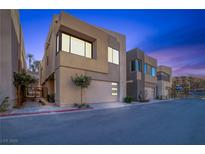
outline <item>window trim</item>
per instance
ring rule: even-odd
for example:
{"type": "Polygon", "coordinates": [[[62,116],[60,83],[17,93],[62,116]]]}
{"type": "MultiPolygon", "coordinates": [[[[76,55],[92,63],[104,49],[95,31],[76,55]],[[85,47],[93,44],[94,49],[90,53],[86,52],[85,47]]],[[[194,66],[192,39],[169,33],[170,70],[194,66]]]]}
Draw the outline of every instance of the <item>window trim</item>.
{"type": "Polygon", "coordinates": [[[138,59],[137,60],[137,64],[138,68],[137,66],[137,72],[142,72],[142,60],[138,59]]]}
{"type": "Polygon", "coordinates": [[[61,45],[60,41],[61,43],[60,38],[60,33],[57,33],[56,36],[55,41],[56,39],[56,56],[60,51],[60,43],[61,45]]]}
{"type": "Polygon", "coordinates": [[[139,59],[136,58],[136,59],[131,60],[130,65],[130,71],[133,72],[141,72],[142,74],[142,69],[143,61],[139,59]],[[133,71],[132,68],[132,64],[133,60],[134,62],[135,69],[133,71]],[[140,63],[141,63],[140,67],[141,66],[139,70],[139,62],[140,63]],[[137,65],[136,66],[136,64],[137,64],[137,65]]]}
{"type": "Polygon", "coordinates": [[[135,59],[133,59],[132,61],[131,59],[130,66],[130,71],[132,72],[136,72],[136,67],[135,63],[134,63],[134,67],[135,67],[133,71],[132,68],[132,62],[136,62],[135,61],[135,59]]]}
{"type": "Polygon", "coordinates": [[[156,77],[157,75],[157,71],[156,67],[152,66],[151,67],[151,72],[150,73],[152,74],[149,74],[153,77],[156,77]],[[153,76],[153,73],[152,75],[153,71],[152,73],[153,69],[155,70],[155,75],[153,76]]]}
{"type": "Polygon", "coordinates": [[[147,65],[149,64],[145,63],[144,64],[144,74],[148,74],[148,70],[147,72],[148,68],[147,65]],[[145,68],[145,66],[146,66],[146,67],[145,68]],[[146,71],[145,72],[145,70],[146,70],[146,71]]]}
{"type": "MultiPolygon", "coordinates": [[[[73,35],[72,34],[60,31],[56,34],[56,55],[60,52],[62,52],[60,51],[66,52],[70,54],[72,54],[86,58],[91,59],[93,59],[93,42],[86,40],[77,36],[73,35]],[[76,54],[71,52],[71,37],[78,39],[82,41],[86,44],[86,42],[91,44],[91,57],[86,57],[86,49],[84,49],[85,54],[84,56],[76,54]],[[69,52],[65,51],[62,50],[62,34],[68,35],[70,39],[69,40],[69,52]],[[57,53],[57,36],[59,36],[59,50],[57,53]]],[[[84,48],[86,47],[84,44],[84,48]]]]}
{"type": "Polygon", "coordinates": [[[120,51],[118,51],[118,50],[113,48],[109,46],[108,46],[107,50],[108,56],[107,60],[108,62],[109,63],[117,65],[120,65],[120,51]],[[113,57],[114,53],[113,55],[114,51],[117,51],[118,55],[118,61],[117,59],[118,63],[115,63],[113,59],[113,57]],[[112,52],[111,51],[112,55],[112,59],[111,57],[112,61],[111,63],[109,60],[109,48],[110,48],[112,52]]]}

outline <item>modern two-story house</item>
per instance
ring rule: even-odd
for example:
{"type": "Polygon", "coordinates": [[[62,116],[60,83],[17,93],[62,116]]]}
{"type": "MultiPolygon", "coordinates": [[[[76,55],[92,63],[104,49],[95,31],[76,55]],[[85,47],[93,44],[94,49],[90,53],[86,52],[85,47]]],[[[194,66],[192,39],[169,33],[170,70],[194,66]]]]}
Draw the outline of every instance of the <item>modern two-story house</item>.
{"type": "Polygon", "coordinates": [[[12,102],[15,102],[16,96],[16,90],[13,84],[13,72],[22,72],[22,70],[26,68],[25,55],[24,42],[22,30],[20,23],[18,10],[0,10],[0,97],[1,101],[4,97],[9,97],[12,102]]]}
{"type": "Polygon", "coordinates": [[[75,86],[70,78],[77,74],[81,74],[89,76],[92,78],[90,86],[83,91],[83,102],[89,103],[112,102],[122,101],[126,94],[126,67],[125,36],[121,34],[91,25],[63,12],[60,14],[54,16],[45,45],[45,51],[44,56],[41,62],[40,71],[40,82],[42,86],[47,88],[48,94],[55,94],[55,103],[62,106],[80,102],[80,88],[75,86]]]}
{"type": "Polygon", "coordinates": [[[172,71],[171,67],[160,65],[162,66],[158,66],[157,71],[157,96],[162,99],[167,99],[171,97],[172,80],[171,75],[172,77],[172,71]]]}
{"type": "Polygon", "coordinates": [[[143,100],[150,100],[155,98],[156,96],[156,89],[157,79],[156,75],[157,65],[157,60],[147,55],[141,50],[137,48],[136,48],[127,52],[126,56],[127,60],[127,71],[127,96],[130,96],[134,98],[134,100],[138,101],[143,100]]]}

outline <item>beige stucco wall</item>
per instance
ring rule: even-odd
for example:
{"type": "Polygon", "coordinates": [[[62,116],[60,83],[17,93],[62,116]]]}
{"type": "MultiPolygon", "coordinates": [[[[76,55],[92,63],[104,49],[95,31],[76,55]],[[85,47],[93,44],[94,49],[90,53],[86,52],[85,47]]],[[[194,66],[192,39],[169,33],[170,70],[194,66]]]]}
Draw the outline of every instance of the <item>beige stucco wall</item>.
{"type": "Polygon", "coordinates": [[[45,51],[43,59],[41,62],[41,67],[42,71],[40,80],[42,84],[46,83],[51,75],[54,74],[55,82],[54,81],[55,89],[55,96],[56,102],[60,105],[66,105],[76,103],[80,101],[80,89],[75,87],[70,79],[76,74],[84,74],[91,77],[93,81],[88,89],[87,93],[87,97],[88,103],[101,102],[106,102],[113,101],[114,96],[111,97],[107,94],[109,86],[108,82],[119,82],[118,94],[117,99],[114,100],[122,101],[126,94],[126,69],[125,36],[123,35],[93,26],[79,20],[65,13],[61,13],[60,15],[54,16],[50,30],[47,39],[45,47],[45,51]],[[56,35],[58,31],[72,35],[76,36],[76,37],[90,41],[93,43],[93,58],[91,59],[63,51],[56,52],[56,35]],[[120,51],[120,63],[119,65],[108,63],[108,47],[109,46],[120,51]],[[91,96],[93,90],[96,91],[97,86],[103,92],[98,95],[91,96]],[[107,87],[105,89],[99,87],[107,87]]]}
{"type": "Polygon", "coordinates": [[[15,98],[13,90],[12,81],[12,52],[11,39],[12,41],[11,34],[11,28],[12,28],[11,24],[10,11],[8,10],[0,10],[0,32],[0,92],[2,95],[2,97],[6,97],[8,96],[12,99],[14,99],[15,98]]]}
{"type": "Polygon", "coordinates": [[[15,88],[13,85],[13,72],[17,72],[22,71],[23,68],[25,68],[25,55],[23,39],[23,35],[20,24],[18,10],[0,10],[0,89],[1,97],[5,97],[9,96],[12,101],[16,99],[16,95],[15,88]]]}
{"type": "MultiPolygon", "coordinates": [[[[80,96],[81,92],[79,87],[75,87],[77,86],[72,82],[71,77],[75,76],[77,74],[85,74],[88,72],[81,70],[77,69],[73,69],[64,67],[60,67],[56,72],[56,76],[58,76],[55,81],[59,83],[56,83],[56,85],[58,90],[56,90],[56,103],[62,106],[67,105],[72,105],[75,103],[79,103],[80,101],[80,96]]],[[[120,96],[112,96],[112,88],[111,81],[102,80],[98,80],[94,78],[92,78],[91,83],[89,87],[83,90],[83,101],[87,103],[92,103],[120,101],[120,96]]],[[[120,91],[119,87],[118,89],[118,93],[120,91]]]]}
{"type": "Polygon", "coordinates": [[[163,81],[164,80],[160,80],[158,81],[157,82],[157,92],[158,96],[168,97],[169,95],[169,90],[171,87],[171,82],[163,81]]]}
{"type": "Polygon", "coordinates": [[[170,94],[170,90],[172,86],[172,68],[167,66],[162,65],[158,66],[157,71],[158,72],[163,72],[168,74],[169,76],[170,74],[170,81],[158,80],[157,83],[157,94],[158,96],[162,96],[163,98],[167,98],[171,96],[169,96],[170,94]]]}
{"type": "MultiPolygon", "coordinates": [[[[87,72],[81,70],[68,68],[64,67],[60,67],[56,72],[56,76],[59,76],[59,78],[56,78],[57,84],[60,91],[56,91],[57,95],[56,96],[56,101],[58,104],[62,106],[67,105],[72,105],[75,103],[79,103],[80,101],[80,88],[78,87],[72,82],[71,77],[76,75],[77,74],[84,74],[87,72]],[[59,102],[57,102],[58,101],[59,99],[59,102]]],[[[96,80],[93,78],[89,87],[83,90],[83,102],[90,103],[108,102],[119,101],[119,96],[112,96],[112,87],[111,83],[113,82],[108,81],[96,80]]]]}
{"type": "Polygon", "coordinates": [[[170,75],[172,74],[172,68],[167,66],[161,65],[157,67],[157,72],[162,72],[166,73],[170,75]]]}

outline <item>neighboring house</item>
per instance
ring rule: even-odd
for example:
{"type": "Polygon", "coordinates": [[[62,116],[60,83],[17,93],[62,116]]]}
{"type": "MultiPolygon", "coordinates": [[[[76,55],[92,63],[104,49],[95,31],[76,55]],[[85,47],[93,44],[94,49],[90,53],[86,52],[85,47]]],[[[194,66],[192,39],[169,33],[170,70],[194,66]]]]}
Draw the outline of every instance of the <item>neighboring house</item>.
{"type": "Polygon", "coordinates": [[[19,14],[18,10],[0,10],[0,89],[1,97],[9,97],[13,102],[16,98],[16,90],[13,84],[13,72],[21,72],[25,67],[26,69],[24,42],[22,30],[19,19],[19,14]]]}
{"type": "Polygon", "coordinates": [[[201,93],[202,94],[204,94],[205,88],[205,79],[202,77],[186,76],[176,76],[178,77],[173,77],[172,80],[172,93],[173,93],[175,97],[179,97],[184,96],[188,94],[190,94],[190,92],[195,95],[196,93],[197,95],[201,93]]]}
{"type": "Polygon", "coordinates": [[[126,66],[125,37],[124,35],[93,26],[62,12],[60,15],[55,15],[52,22],[45,46],[45,51],[40,68],[40,82],[43,87],[47,87],[49,96],[51,94],[55,94],[55,103],[61,106],[66,105],[71,105],[74,103],[80,103],[80,88],[75,86],[70,78],[78,74],[83,74],[92,77],[91,85],[83,92],[83,102],[89,103],[112,102],[122,101],[126,94],[126,66]]]}
{"type": "Polygon", "coordinates": [[[132,97],[136,100],[150,100],[155,98],[156,96],[156,87],[157,81],[156,74],[157,64],[157,60],[147,55],[142,51],[141,50],[136,48],[137,49],[133,49],[127,52],[126,56],[127,58],[127,96],[131,96],[132,97]]]}
{"type": "Polygon", "coordinates": [[[158,65],[157,72],[157,97],[161,99],[167,99],[171,97],[172,80],[172,71],[171,67],[165,66],[161,66],[163,65],[159,66],[158,65]]]}

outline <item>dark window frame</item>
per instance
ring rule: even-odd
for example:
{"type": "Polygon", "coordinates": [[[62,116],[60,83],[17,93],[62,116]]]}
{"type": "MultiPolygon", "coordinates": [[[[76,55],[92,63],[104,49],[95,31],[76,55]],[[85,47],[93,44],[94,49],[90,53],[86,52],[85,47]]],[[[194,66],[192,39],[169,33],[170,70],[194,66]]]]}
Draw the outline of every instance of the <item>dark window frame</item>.
{"type": "Polygon", "coordinates": [[[93,46],[93,42],[89,41],[79,37],[65,32],[59,31],[56,35],[56,55],[60,52],[62,51],[62,34],[68,35],[70,37],[69,42],[69,51],[68,53],[76,55],[90,59],[93,59],[93,52],[94,52],[93,48],[94,50],[93,46]],[[71,37],[81,40],[84,42],[84,56],[79,55],[71,52],[71,37]],[[87,57],[86,56],[86,42],[91,44],[91,58],[87,57]],[[57,53],[57,36],[59,36],[59,50],[57,53]]]}

